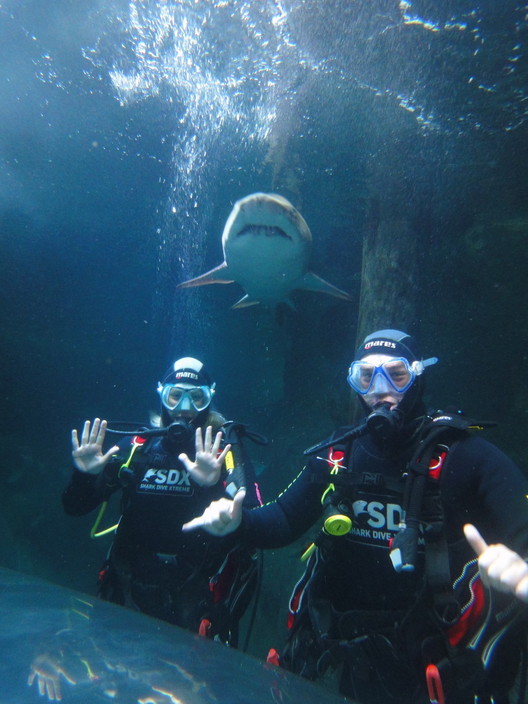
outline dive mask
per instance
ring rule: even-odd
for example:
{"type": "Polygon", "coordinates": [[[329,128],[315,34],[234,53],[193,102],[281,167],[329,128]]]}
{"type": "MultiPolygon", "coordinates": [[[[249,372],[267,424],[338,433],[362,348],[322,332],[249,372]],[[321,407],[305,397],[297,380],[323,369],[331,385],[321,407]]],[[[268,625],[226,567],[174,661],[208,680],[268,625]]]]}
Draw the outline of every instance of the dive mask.
{"type": "Polygon", "coordinates": [[[364,395],[376,393],[381,394],[395,392],[401,394],[408,390],[413,383],[416,377],[421,375],[426,367],[437,363],[438,359],[434,357],[420,361],[416,360],[411,363],[403,357],[396,357],[388,360],[378,365],[361,360],[352,362],[347,379],[348,383],[357,393],[364,395]]]}
{"type": "Polygon", "coordinates": [[[157,390],[160,396],[163,406],[172,413],[189,410],[200,412],[210,405],[214,393],[215,383],[210,386],[205,385],[199,386],[192,386],[188,384],[163,384],[159,383],[157,390]]]}

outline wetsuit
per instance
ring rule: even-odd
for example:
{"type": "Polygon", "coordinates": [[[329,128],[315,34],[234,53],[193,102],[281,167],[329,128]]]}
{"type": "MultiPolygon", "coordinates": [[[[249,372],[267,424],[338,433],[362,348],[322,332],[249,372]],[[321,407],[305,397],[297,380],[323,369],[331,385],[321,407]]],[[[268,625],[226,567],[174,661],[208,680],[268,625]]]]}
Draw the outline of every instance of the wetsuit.
{"type": "MultiPolygon", "coordinates": [[[[288,668],[314,679],[331,662],[337,660],[345,663],[340,691],[367,704],[394,701],[415,703],[428,700],[423,687],[422,643],[437,628],[428,611],[432,597],[427,592],[423,544],[420,548],[415,572],[396,572],[389,558],[389,540],[397,531],[400,518],[404,483],[402,474],[415,446],[382,445],[368,434],[345,446],[341,464],[356,481],[345,493],[353,522],[348,535],[322,539],[301,584],[304,609],[298,608],[308,627],[296,634],[294,626],[284,662],[288,668]]],[[[438,481],[437,495],[440,499],[452,581],[460,575],[465,564],[472,560],[475,574],[474,556],[461,531],[464,523],[474,523],[488,542],[502,542],[523,555],[528,554],[528,482],[516,465],[496,447],[480,437],[465,434],[450,445],[438,481]]],[[[332,479],[326,450],[310,461],[288,488],[273,502],[253,511],[244,511],[241,530],[251,543],[266,548],[280,547],[298,538],[321,517],[321,496],[332,479]]],[[[511,658],[501,665],[499,688],[510,688],[518,660],[511,658]]],[[[473,694],[469,693],[446,701],[473,702],[473,694]]],[[[496,691],[496,702],[504,701],[496,691]]]]}
{"type": "MultiPolygon", "coordinates": [[[[220,481],[214,487],[202,487],[194,481],[177,457],[183,452],[194,458],[194,434],[183,439],[151,438],[135,451],[129,470],[119,473],[122,464],[129,458],[132,446],[130,437],[120,444],[121,451],[110,461],[100,475],[94,476],[75,469],[62,497],[66,514],[81,515],[90,512],[117,491],[122,489],[122,514],[107,563],[101,573],[100,596],[108,600],[133,606],[148,614],[197,632],[201,624],[212,623],[210,635],[236,646],[236,626],[250,598],[256,575],[253,551],[245,547],[241,550],[234,535],[220,540],[208,536],[204,531],[182,533],[182,524],[199,514],[213,501],[225,495],[225,470],[220,481]]],[[[248,507],[258,505],[252,466],[244,452],[244,467],[248,492],[246,498],[248,507]]]]}

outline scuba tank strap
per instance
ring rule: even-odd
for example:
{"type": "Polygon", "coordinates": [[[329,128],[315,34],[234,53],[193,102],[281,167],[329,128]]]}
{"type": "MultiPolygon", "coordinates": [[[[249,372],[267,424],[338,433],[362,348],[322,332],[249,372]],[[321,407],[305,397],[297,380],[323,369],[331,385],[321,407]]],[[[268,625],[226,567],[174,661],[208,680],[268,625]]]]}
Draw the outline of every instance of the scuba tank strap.
{"type": "MultiPolygon", "coordinates": [[[[432,462],[438,446],[443,443],[448,450],[455,440],[465,436],[471,430],[479,430],[496,424],[491,421],[476,421],[464,415],[459,411],[455,413],[436,411],[429,416],[413,455],[407,465],[405,474],[406,484],[404,491],[403,513],[398,532],[392,541],[390,557],[396,571],[413,571],[416,559],[423,502],[432,462]]],[[[443,528],[437,526],[438,535],[443,528]]],[[[431,528],[431,535],[435,532],[431,528]]]]}
{"type": "Polygon", "coordinates": [[[425,573],[428,587],[432,596],[434,616],[443,628],[451,626],[460,618],[461,608],[453,590],[444,515],[439,482],[443,466],[454,443],[466,436],[470,430],[483,429],[495,424],[491,421],[476,421],[465,416],[460,412],[453,414],[438,411],[429,416],[429,422],[425,427],[420,440],[406,468],[406,486],[404,492],[403,513],[399,531],[392,540],[390,558],[396,571],[414,571],[420,531],[422,528],[425,547],[425,573]],[[424,512],[424,501],[427,493],[427,510],[424,512]]]}
{"type": "Polygon", "coordinates": [[[230,444],[231,448],[225,457],[224,463],[227,474],[225,485],[225,491],[230,498],[234,498],[235,494],[242,488],[246,488],[246,476],[244,464],[241,454],[241,450],[240,446],[243,426],[233,421],[228,421],[221,428],[224,434],[223,440],[225,445],[230,444]]]}
{"type": "MultiPolygon", "coordinates": [[[[105,498],[102,503],[94,523],[90,532],[90,537],[93,539],[102,537],[112,532],[115,532],[119,524],[119,523],[105,529],[98,531],[99,526],[105,513],[108,503],[109,498],[105,498]]],[[[145,444],[146,440],[140,436],[134,436],[132,439],[132,447],[128,458],[120,467],[117,475],[118,479],[122,479],[123,472],[131,473],[130,465],[137,449],[145,444]]]]}
{"type": "Polygon", "coordinates": [[[248,428],[244,424],[233,421],[226,421],[221,428],[224,436],[223,441],[225,445],[230,444],[231,448],[224,458],[227,475],[225,486],[225,491],[230,498],[234,498],[239,489],[245,488],[249,495],[250,501],[245,505],[252,506],[262,505],[260,494],[253,467],[243,445],[242,438],[246,437],[256,444],[265,445],[269,442],[266,437],[248,428]]]}
{"type": "Polygon", "coordinates": [[[233,421],[226,421],[222,426],[225,442],[226,444],[235,442],[240,442],[242,437],[246,437],[256,444],[263,445],[267,445],[269,441],[264,435],[252,430],[244,424],[233,421]]]}

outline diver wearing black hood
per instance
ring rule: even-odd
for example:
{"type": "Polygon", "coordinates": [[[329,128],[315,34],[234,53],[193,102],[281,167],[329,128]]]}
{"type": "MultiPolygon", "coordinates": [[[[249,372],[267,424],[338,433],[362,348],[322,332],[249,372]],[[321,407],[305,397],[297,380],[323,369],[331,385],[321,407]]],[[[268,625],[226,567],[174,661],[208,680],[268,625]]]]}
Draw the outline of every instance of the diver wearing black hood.
{"type": "MultiPolygon", "coordinates": [[[[366,359],[370,356],[379,355],[402,360],[403,364],[408,364],[411,370],[408,377],[406,376],[403,383],[396,384],[393,390],[403,395],[397,407],[407,422],[424,413],[423,395],[425,386],[423,372],[425,367],[438,362],[437,358],[431,358],[423,362],[422,357],[418,350],[415,339],[408,334],[397,330],[380,330],[366,337],[356,351],[355,360],[361,361],[366,359]],[[424,366],[416,366],[419,361],[424,366]]],[[[371,374],[371,370],[366,370],[359,366],[357,370],[353,366],[359,362],[353,362],[349,370],[349,383],[359,395],[360,400],[364,409],[368,414],[372,407],[363,400],[367,394],[392,389],[394,372],[390,373],[384,368],[378,372],[379,378],[371,374]],[[390,384],[376,384],[383,376],[390,384]],[[352,384],[352,379],[357,377],[357,385],[352,384]]]]}
{"type": "Polygon", "coordinates": [[[161,401],[161,411],[152,428],[143,428],[103,454],[102,449],[106,428],[106,421],[85,422],[81,441],[73,430],[73,458],[75,467],[69,483],[63,494],[63,505],[68,514],[81,515],[106,504],[111,495],[118,490],[122,491],[121,517],[118,525],[99,532],[100,513],[92,531],[92,538],[115,530],[116,535],[107,560],[99,576],[99,597],[130,606],[143,612],[196,632],[201,632],[236,647],[239,620],[248,604],[256,583],[256,562],[253,550],[240,546],[233,535],[219,542],[202,532],[185,536],[181,531],[182,524],[214,500],[234,493],[241,483],[247,488],[247,507],[259,505],[258,491],[252,465],[240,439],[246,433],[242,425],[229,422],[212,407],[215,387],[201,361],[187,356],[176,361],[166,372],[157,388],[161,401]]]}
{"type": "Polygon", "coordinates": [[[438,359],[422,359],[413,337],[396,330],[380,330],[364,339],[348,371],[347,381],[357,394],[367,418],[358,427],[338,429],[331,438],[305,451],[311,457],[302,472],[275,501],[254,510],[246,510],[229,501],[219,500],[183,529],[203,528],[214,535],[239,534],[261,548],[276,548],[292,543],[322,518],[324,526],[302,557],[308,560],[306,572],[296,585],[290,601],[289,636],[279,664],[312,680],[323,675],[328,668],[341,667],[340,693],[367,704],[421,704],[428,701],[449,704],[505,704],[519,664],[519,638],[523,638],[524,608],[511,597],[486,589],[479,577],[477,562],[462,530],[467,522],[476,525],[487,541],[504,543],[522,555],[528,555],[528,482],[514,463],[496,447],[469,431],[485,426],[458,413],[426,412],[423,403],[424,371],[438,359]],[[481,627],[479,639],[471,640],[481,627]]]}

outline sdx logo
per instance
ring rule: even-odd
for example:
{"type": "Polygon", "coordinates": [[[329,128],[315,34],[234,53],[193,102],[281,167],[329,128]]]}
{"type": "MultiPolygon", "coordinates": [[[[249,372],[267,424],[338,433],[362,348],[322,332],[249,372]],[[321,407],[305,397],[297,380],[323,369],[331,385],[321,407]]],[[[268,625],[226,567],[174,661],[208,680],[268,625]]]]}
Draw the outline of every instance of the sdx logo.
{"type": "Polygon", "coordinates": [[[161,469],[149,468],[145,474],[140,484],[152,484],[169,486],[190,487],[190,480],[188,472],[175,469],[161,469]]]}
{"type": "Polygon", "coordinates": [[[377,529],[385,529],[391,531],[396,531],[401,521],[403,510],[399,504],[391,503],[385,504],[379,501],[373,501],[369,502],[362,500],[358,500],[353,503],[354,518],[358,526],[364,527],[368,526],[377,529]]]}

